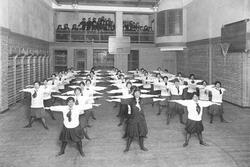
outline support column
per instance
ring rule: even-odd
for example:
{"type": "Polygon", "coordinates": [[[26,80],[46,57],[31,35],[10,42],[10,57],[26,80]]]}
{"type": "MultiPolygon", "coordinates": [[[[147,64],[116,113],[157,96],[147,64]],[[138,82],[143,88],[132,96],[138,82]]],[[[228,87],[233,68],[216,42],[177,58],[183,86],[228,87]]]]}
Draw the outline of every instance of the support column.
{"type": "Polygon", "coordinates": [[[213,73],[212,68],[213,52],[212,54],[213,50],[213,47],[212,49],[213,45],[211,40],[212,36],[212,24],[213,26],[212,22],[212,18],[210,14],[209,16],[209,21],[208,19],[209,25],[208,29],[209,33],[209,38],[208,53],[208,62],[209,68],[208,66],[209,80],[209,84],[212,84],[213,81],[212,78],[213,80],[212,75],[212,71],[213,73]]]}
{"type": "MultiPolygon", "coordinates": [[[[126,54],[115,54],[114,57],[114,66],[123,71],[123,72],[127,72],[128,66],[128,55],[126,54]]],[[[116,37],[122,37],[123,35],[123,12],[121,11],[116,11],[116,23],[115,21],[116,27],[116,37]]]]}
{"type": "Polygon", "coordinates": [[[115,25],[116,23],[116,28],[115,26],[116,32],[116,36],[120,37],[123,36],[123,12],[121,11],[116,11],[116,17],[115,15],[116,20],[115,25]]]}

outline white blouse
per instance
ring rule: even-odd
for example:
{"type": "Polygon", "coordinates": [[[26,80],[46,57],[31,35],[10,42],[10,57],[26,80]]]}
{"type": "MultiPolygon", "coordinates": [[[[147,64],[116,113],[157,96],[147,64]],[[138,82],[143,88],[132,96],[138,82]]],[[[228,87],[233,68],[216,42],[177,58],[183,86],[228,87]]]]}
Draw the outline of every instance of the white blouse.
{"type": "Polygon", "coordinates": [[[52,86],[51,85],[43,86],[45,85],[41,86],[44,90],[44,95],[43,99],[46,100],[51,99],[52,86]]]}
{"type": "Polygon", "coordinates": [[[197,85],[195,81],[194,80],[192,84],[192,80],[189,80],[187,81],[188,85],[188,90],[187,91],[188,93],[192,93],[196,92],[196,87],[197,85]]]}
{"type": "Polygon", "coordinates": [[[53,82],[53,80],[48,81],[48,85],[52,86],[52,89],[58,91],[58,86],[59,82],[56,78],[53,82]],[[53,83],[54,83],[54,84],[53,85],[53,83]]]}
{"type": "Polygon", "coordinates": [[[161,87],[166,84],[165,83],[160,77],[160,79],[156,78],[155,78],[153,83],[154,85],[154,91],[159,90],[161,90],[161,87]]]}
{"type": "Polygon", "coordinates": [[[223,96],[225,89],[221,88],[219,90],[215,88],[213,88],[211,89],[212,97],[212,102],[215,102],[222,103],[223,96]],[[221,94],[220,92],[221,89],[221,94]]]}
{"type": "Polygon", "coordinates": [[[203,86],[199,88],[199,99],[201,100],[208,101],[209,99],[209,90],[205,87],[203,86]]]}
{"type": "Polygon", "coordinates": [[[90,98],[86,96],[80,96],[82,95],[78,96],[74,96],[75,102],[76,104],[76,99],[78,101],[78,105],[83,107],[85,104],[89,104],[90,98]]]}
{"type": "Polygon", "coordinates": [[[142,79],[143,87],[144,88],[148,89],[151,88],[151,81],[152,81],[149,76],[146,77],[145,75],[142,79]]]}
{"type": "Polygon", "coordinates": [[[215,103],[208,101],[200,101],[196,102],[193,100],[170,100],[177,103],[178,103],[182,105],[187,106],[188,115],[188,119],[195,121],[200,121],[202,120],[203,108],[203,107],[207,107],[214,104],[218,104],[216,103],[215,103]],[[200,111],[198,114],[197,109],[197,103],[200,107],[200,111]]]}
{"type": "Polygon", "coordinates": [[[166,85],[164,89],[161,90],[161,96],[171,96],[170,88],[169,85],[166,85]]]}
{"type": "Polygon", "coordinates": [[[177,87],[175,85],[171,85],[173,86],[170,86],[170,91],[172,96],[173,95],[179,96],[183,94],[183,89],[187,87],[186,86],[180,85],[179,88],[179,93],[177,87]]]}
{"type": "Polygon", "coordinates": [[[63,123],[66,128],[76,128],[80,124],[79,120],[79,116],[84,113],[84,110],[92,108],[92,106],[90,105],[85,105],[85,107],[83,108],[75,105],[70,109],[69,106],[54,106],[50,107],[50,110],[54,111],[58,111],[63,113],[63,123]],[[70,110],[72,111],[71,112],[71,122],[69,119],[67,115],[70,110]]]}
{"type": "Polygon", "coordinates": [[[44,98],[44,92],[45,92],[44,88],[40,87],[39,88],[37,91],[35,88],[32,88],[30,92],[31,94],[31,108],[43,108],[44,106],[43,102],[44,98]],[[35,93],[36,90],[36,94],[37,94],[35,98],[33,98],[33,94],[35,93]]]}

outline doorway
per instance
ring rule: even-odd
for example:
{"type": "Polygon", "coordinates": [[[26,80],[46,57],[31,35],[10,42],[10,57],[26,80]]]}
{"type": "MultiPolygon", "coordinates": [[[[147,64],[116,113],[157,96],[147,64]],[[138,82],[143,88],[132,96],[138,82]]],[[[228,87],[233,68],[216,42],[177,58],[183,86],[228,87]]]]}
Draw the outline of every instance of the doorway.
{"type": "Polygon", "coordinates": [[[109,54],[107,49],[94,49],[93,52],[93,66],[99,69],[112,69],[114,66],[114,56],[113,54],[109,54]]]}
{"type": "Polygon", "coordinates": [[[74,69],[82,71],[86,70],[87,56],[87,49],[74,49],[74,69]]]}

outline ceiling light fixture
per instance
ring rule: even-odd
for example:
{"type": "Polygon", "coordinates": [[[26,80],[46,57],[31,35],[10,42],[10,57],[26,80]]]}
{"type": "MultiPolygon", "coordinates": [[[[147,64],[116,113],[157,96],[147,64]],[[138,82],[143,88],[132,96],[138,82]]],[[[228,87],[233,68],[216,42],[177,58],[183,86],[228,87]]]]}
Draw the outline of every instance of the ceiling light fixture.
{"type": "Polygon", "coordinates": [[[73,9],[77,9],[78,7],[78,0],[73,0],[72,3],[72,5],[73,9]]]}

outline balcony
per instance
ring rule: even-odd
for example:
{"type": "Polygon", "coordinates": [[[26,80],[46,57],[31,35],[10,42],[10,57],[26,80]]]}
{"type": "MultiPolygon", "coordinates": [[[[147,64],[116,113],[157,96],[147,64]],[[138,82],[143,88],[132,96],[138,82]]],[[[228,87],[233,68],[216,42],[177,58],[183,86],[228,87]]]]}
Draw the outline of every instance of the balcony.
{"type": "MultiPolygon", "coordinates": [[[[104,43],[108,43],[108,40],[109,36],[115,36],[115,31],[56,31],[56,37],[55,35],[56,42],[85,42],[104,43]]],[[[124,36],[130,36],[131,38],[131,43],[154,43],[154,32],[138,31],[124,31],[124,36]]]]}

